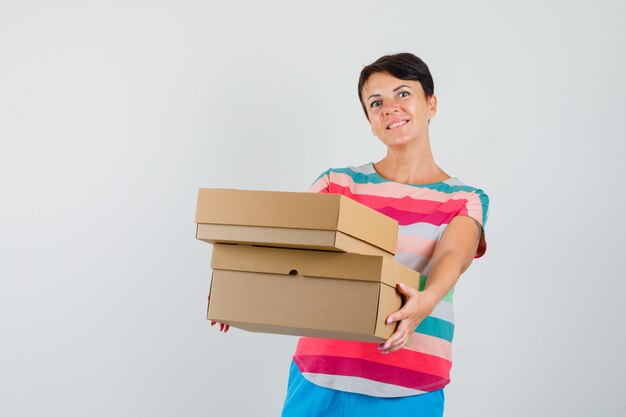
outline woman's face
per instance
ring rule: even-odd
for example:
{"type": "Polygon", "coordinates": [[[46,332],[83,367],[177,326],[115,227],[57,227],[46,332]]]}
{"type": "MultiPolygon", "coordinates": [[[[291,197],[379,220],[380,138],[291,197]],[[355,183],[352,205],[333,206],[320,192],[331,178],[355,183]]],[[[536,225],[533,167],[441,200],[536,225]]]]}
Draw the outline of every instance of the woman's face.
{"type": "Polygon", "coordinates": [[[362,95],[373,133],[386,145],[390,147],[407,145],[418,140],[428,133],[428,122],[436,114],[436,96],[426,98],[420,83],[416,81],[398,79],[387,72],[372,74],[364,85],[362,95]]]}

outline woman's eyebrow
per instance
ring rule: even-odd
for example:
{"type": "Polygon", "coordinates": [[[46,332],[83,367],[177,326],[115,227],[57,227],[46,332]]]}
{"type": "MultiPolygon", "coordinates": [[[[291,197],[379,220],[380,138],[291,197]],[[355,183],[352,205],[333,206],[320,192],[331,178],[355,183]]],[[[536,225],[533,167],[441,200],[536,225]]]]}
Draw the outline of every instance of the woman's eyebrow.
{"type": "Polygon", "coordinates": [[[407,85],[401,85],[397,87],[392,91],[395,92],[400,89],[405,87],[410,89],[411,87],[407,85]]]}
{"type": "MultiPolygon", "coordinates": [[[[411,89],[412,88],[408,85],[401,85],[393,89],[393,92],[395,92],[402,88],[407,88],[411,89]]],[[[366,99],[369,100],[373,97],[379,97],[382,95],[380,94],[372,94],[366,99]]]]}

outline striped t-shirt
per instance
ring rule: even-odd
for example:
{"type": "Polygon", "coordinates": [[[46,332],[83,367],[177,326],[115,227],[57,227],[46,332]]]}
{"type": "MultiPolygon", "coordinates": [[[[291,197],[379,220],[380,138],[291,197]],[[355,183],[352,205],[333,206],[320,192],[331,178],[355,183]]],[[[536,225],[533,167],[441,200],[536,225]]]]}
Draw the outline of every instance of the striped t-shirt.
{"type": "MultiPolygon", "coordinates": [[[[401,350],[385,355],[380,353],[376,343],[371,343],[306,337],[300,338],[293,358],[304,378],[322,387],[380,397],[398,397],[415,395],[440,389],[448,384],[451,365],[451,346],[454,330],[452,298],[453,288],[425,319],[419,325],[406,346],[401,350]]],[[[384,179],[375,172],[372,162],[361,166],[327,170],[314,182],[309,191],[345,195],[398,221],[399,225],[397,248],[395,260],[421,273],[420,291],[424,288],[431,265],[431,259],[436,245],[450,221],[457,215],[471,216],[484,226],[487,219],[488,197],[483,191],[463,184],[455,177],[441,182],[423,185],[405,184],[384,179]]],[[[481,257],[486,249],[486,242],[482,239],[475,257],[481,257]]]]}

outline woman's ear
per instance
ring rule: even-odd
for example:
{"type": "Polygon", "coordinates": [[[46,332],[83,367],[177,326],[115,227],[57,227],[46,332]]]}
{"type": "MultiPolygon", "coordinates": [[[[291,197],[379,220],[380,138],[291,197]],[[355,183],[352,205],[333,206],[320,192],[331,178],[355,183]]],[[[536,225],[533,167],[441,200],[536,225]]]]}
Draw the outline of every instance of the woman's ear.
{"type": "Polygon", "coordinates": [[[428,98],[429,112],[429,118],[428,116],[429,122],[436,115],[437,111],[437,98],[434,94],[432,96],[428,98]]]}

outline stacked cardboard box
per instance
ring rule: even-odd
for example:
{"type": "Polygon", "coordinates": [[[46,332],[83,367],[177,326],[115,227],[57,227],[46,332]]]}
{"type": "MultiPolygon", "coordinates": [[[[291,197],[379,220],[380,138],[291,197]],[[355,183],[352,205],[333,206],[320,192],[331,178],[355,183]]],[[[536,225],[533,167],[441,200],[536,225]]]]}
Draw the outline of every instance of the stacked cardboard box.
{"type": "Polygon", "coordinates": [[[252,331],[377,342],[389,338],[396,326],[384,324],[386,317],[401,307],[402,299],[395,287],[399,281],[417,289],[420,274],[393,261],[397,238],[397,222],[343,195],[284,192],[252,191],[225,189],[200,189],[196,213],[197,238],[214,244],[211,266],[213,270],[207,319],[252,331]]]}

